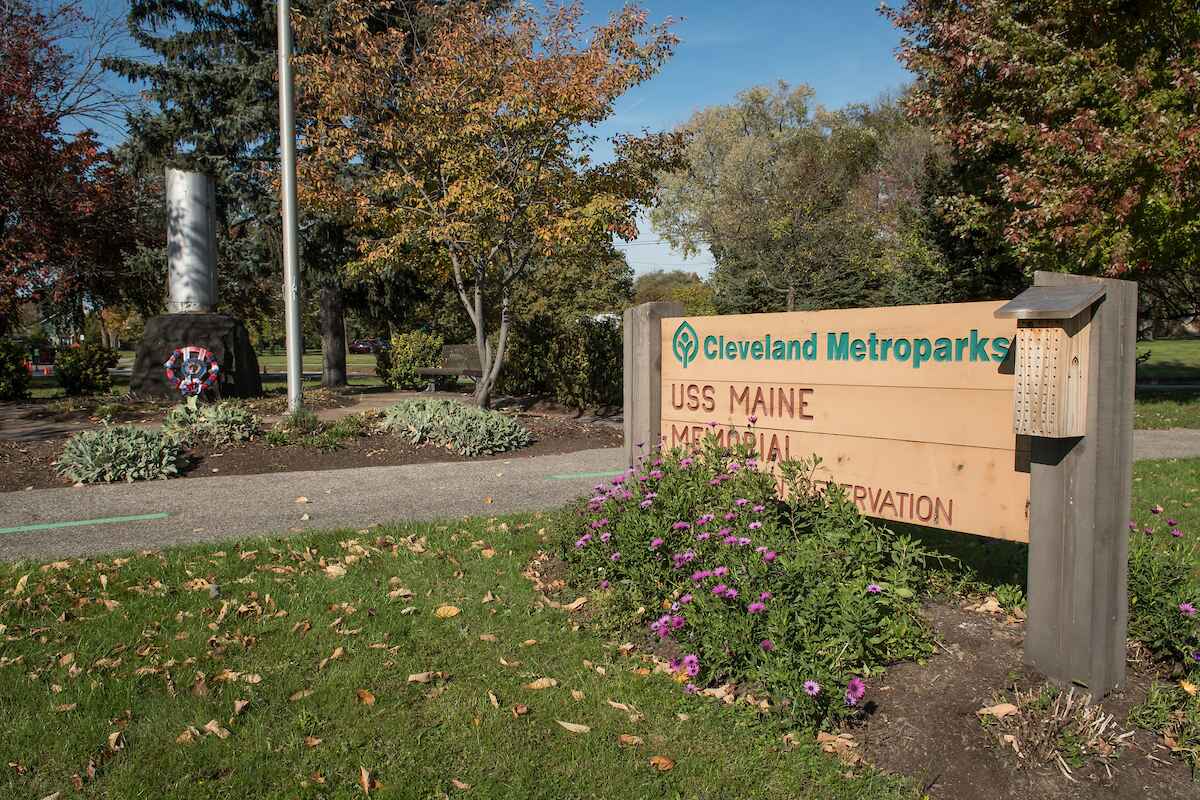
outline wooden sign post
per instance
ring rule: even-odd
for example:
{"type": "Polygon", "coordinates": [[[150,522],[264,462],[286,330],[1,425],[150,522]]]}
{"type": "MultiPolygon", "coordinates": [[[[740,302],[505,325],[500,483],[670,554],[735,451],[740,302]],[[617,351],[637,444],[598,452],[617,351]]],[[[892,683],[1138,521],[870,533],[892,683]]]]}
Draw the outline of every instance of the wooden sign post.
{"type": "Polygon", "coordinates": [[[647,447],[692,447],[711,431],[723,442],[752,444],[765,468],[786,460],[820,456],[823,482],[840,484],[863,513],[879,518],[1030,543],[1027,660],[1053,680],[1086,685],[1098,696],[1121,684],[1124,676],[1126,533],[1130,493],[1136,284],[1039,272],[1032,288],[1013,301],[686,318],[677,304],[644,304],[625,313],[625,448],[630,466],[647,447]]]}

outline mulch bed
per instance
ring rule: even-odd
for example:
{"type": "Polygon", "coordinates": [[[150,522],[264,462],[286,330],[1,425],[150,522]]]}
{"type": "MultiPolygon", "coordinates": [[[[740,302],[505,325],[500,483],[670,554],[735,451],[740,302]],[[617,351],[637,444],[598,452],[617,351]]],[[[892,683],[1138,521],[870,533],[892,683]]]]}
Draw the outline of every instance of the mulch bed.
{"type": "MultiPolygon", "coordinates": [[[[236,475],[394,465],[481,460],[461,456],[441,448],[411,445],[394,436],[374,435],[346,441],[341,449],[328,452],[299,446],[271,447],[261,439],[239,446],[195,449],[183,477],[194,478],[216,475],[236,475]]],[[[481,458],[486,459],[514,459],[621,445],[621,428],[612,425],[583,423],[559,417],[521,416],[521,421],[534,436],[534,444],[518,450],[481,458]]],[[[27,441],[0,441],[0,492],[69,486],[72,482],[55,474],[53,463],[62,449],[65,437],[27,441]]]]}
{"type": "MultiPolygon", "coordinates": [[[[929,604],[924,611],[941,646],[925,665],[903,664],[892,666],[868,694],[874,710],[866,725],[853,731],[867,762],[881,769],[913,778],[929,797],[950,800],[1038,800],[1057,797],[1066,800],[1101,800],[1149,797],[1164,800],[1200,798],[1200,784],[1192,782],[1189,768],[1169,752],[1154,734],[1139,729],[1112,765],[1112,777],[1095,761],[1073,770],[1074,783],[1051,765],[1029,765],[1003,746],[981,724],[976,710],[992,705],[1005,689],[1036,687],[1042,679],[1022,666],[1023,623],[940,604],[929,604]]],[[[1129,711],[1144,699],[1151,675],[1131,668],[1127,688],[1104,699],[1103,706],[1123,726],[1129,711]]]]}

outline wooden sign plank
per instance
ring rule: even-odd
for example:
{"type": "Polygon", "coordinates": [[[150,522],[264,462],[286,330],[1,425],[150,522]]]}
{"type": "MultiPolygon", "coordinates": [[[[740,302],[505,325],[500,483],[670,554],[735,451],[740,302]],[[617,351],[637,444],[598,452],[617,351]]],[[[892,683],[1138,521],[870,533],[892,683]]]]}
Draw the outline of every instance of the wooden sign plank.
{"type": "Polygon", "coordinates": [[[1002,302],[707,317],[678,317],[661,319],[661,430],[666,447],[695,444],[710,430],[727,441],[741,437],[753,444],[765,465],[817,455],[823,460],[821,480],[841,484],[863,512],[879,518],[1028,542],[1030,489],[1027,452],[1019,452],[1013,421],[1014,363],[1009,353],[1016,331],[1016,320],[994,317],[1002,302]]]}
{"type": "Polygon", "coordinates": [[[703,425],[713,420],[723,427],[745,427],[752,416],[758,425],[786,431],[798,431],[972,446],[1012,450],[1015,444],[1012,426],[1013,405],[1012,390],[939,389],[924,387],[863,387],[831,384],[769,383],[715,380],[664,380],[662,391],[662,419],[703,425]],[[993,423],[1005,419],[1007,427],[993,423]]]}

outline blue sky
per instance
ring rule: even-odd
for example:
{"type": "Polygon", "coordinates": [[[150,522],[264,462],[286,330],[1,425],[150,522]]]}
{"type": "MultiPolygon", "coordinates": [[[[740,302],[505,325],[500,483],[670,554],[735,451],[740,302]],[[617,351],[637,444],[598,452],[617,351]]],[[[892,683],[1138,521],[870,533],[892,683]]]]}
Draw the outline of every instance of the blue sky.
{"type": "MultiPolygon", "coordinates": [[[[699,107],[732,102],[738,92],[753,85],[772,85],[779,80],[812,86],[819,104],[834,108],[857,102],[869,102],[908,83],[909,75],[894,58],[899,36],[872,0],[778,1],[657,0],[641,3],[653,22],[672,17],[679,20],[674,29],[682,42],[659,76],[626,94],[618,103],[615,117],[599,129],[600,136],[610,136],[617,131],[666,130],[686,121],[699,107]]],[[[685,269],[706,275],[712,263],[706,256],[687,261],[670,249],[646,223],[637,241],[623,246],[636,273],[665,269],[685,269]]],[[[590,15],[596,22],[625,5],[621,2],[584,1],[590,15]]]]}
{"type": "MultiPolygon", "coordinates": [[[[873,0],[649,0],[641,3],[653,23],[675,18],[674,29],[682,43],[659,75],[619,99],[615,116],[596,131],[604,139],[615,133],[670,129],[687,120],[694,111],[706,106],[732,102],[740,90],[757,85],[771,85],[780,80],[811,85],[820,104],[834,108],[857,102],[869,102],[904,85],[910,77],[894,58],[899,35],[877,11],[878,3],[873,0]]],[[[621,245],[636,273],[681,268],[707,275],[712,261],[704,255],[687,261],[669,248],[646,222],[637,241],[621,245]]],[[[591,24],[599,23],[625,4],[614,0],[583,0],[591,24]]],[[[104,16],[124,14],[124,0],[84,0],[84,4],[104,16]]],[[[118,132],[101,131],[106,142],[121,138],[118,132]]],[[[602,158],[609,152],[602,144],[596,154],[602,158]]]]}

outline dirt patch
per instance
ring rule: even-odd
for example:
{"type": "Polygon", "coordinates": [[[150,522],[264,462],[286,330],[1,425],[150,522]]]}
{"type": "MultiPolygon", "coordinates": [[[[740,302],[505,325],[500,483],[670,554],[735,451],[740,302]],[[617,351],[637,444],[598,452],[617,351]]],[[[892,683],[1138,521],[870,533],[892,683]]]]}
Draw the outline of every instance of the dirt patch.
{"type": "MultiPolygon", "coordinates": [[[[1020,760],[981,725],[976,710],[993,704],[1004,689],[1034,687],[1042,678],[1022,666],[1023,624],[944,605],[932,604],[924,609],[939,643],[937,652],[925,665],[903,664],[890,668],[870,694],[875,708],[867,724],[854,732],[867,761],[881,769],[911,777],[928,797],[954,800],[1040,800],[1051,797],[1078,800],[1154,797],[1158,800],[1191,799],[1200,796],[1200,786],[1192,782],[1189,769],[1157,743],[1154,734],[1138,730],[1112,765],[1112,777],[1095,761],[1073,771],[1074,782],[1051,765],[1031,765],[1020,760]]],[[[1106,698],[1102,706],[1123,725],[1130,709],[1143,700],[1150,678],[1143,672],[1131,672],[1127,688],[1106,698]]]]}
{"type": "MultiPolygon", "coordinates": [[[[363,467],[480,460],[461,456],[442,448],[411,445],[394,436],[372,435],[346,441],[342,448],[328,452],[298,445],[273,447],[261,439],[244,445],[220,448],[199,447],[193,450],[183,477],[194,478],[216,475],[237,475],[363,467]]],[[[587,424],[564,418],[524,416],[519,418],[534,436],[534,443],[519,450],[481,458],[487,460],[523,458],[589,449],[620,446],[622,436],[619,427],[606,424],[587,424]]],[[[66,437],[26,441],[0,441],[0,492],[69,486],[70,481],[55,474],[53,463],[61,451],[66,437]]]]}

